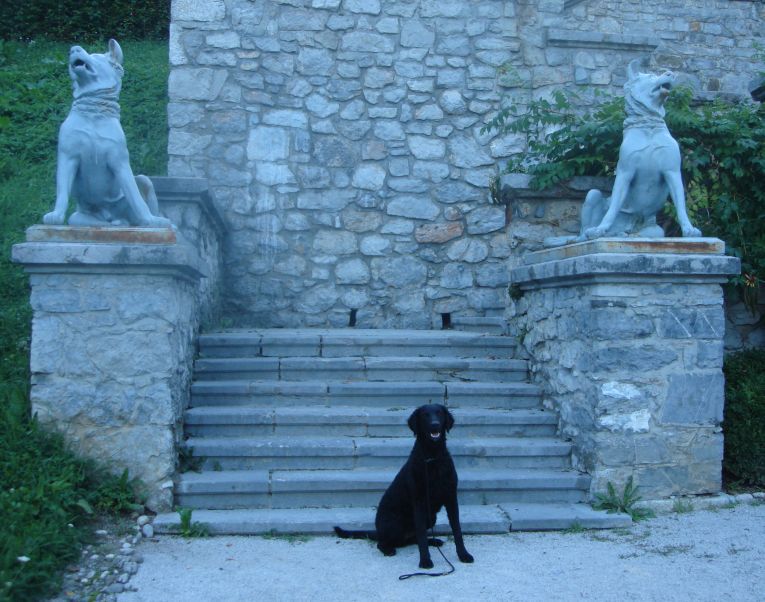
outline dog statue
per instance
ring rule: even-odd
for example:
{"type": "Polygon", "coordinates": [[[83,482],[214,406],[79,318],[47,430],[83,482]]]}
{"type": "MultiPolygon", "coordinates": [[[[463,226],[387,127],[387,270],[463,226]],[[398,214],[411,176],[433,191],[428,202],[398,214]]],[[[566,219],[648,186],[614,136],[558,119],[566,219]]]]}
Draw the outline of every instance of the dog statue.
{"type": "Polygon", "coordinates": [[[671,72],[655,75],[638,72],[639,62],[636,58],[629,65],[627,71],[628,79],[624,86],[626,117],[624,124],[624,133],[617,164],[615,181],[611,196],[606,199],[598,189],[590,190],[586,197],[581,213],[581,229],[579,235],[549,238],[544,241],[545,246],[555,246],[608,236],[615,237],[637,236],[647,238],[661,238],[666,234],[656,221],[656,215],[663,207],[669,195],[674,203],[678,221],[684,237],[701,237],[701,231],[692,225],[687,214],[684,189],[680,170],[681,160],[679,146],[668,130],[664,120],[664,104],[672,88],[675,78],[671,72]]]}
{"type": "Polygon", "coordinates": [[[374,531],[350,531],[335,525],[335,533],[342,538],[377,540],[377,547],[386,556],[396,555],[396,548],[417,543],[419,550],[419,567],[426,569],[434,567],[427,546],[441,547],[442,540],[428,537],[428,530],[434,528],[439,510],[445,508],[453,536],[458,557],[462,563],[471,563],[475,560],[465,547],[461,528],[457,495],[458,478],[453,460],[446,446],[446,433],[453,427],[454,419],[451,413],[445,406],[438,404],[429,404],[418,407],[410,416],[407,424],[417,438],[409,457],[383,495],[377,509],[374,531]]]}
{"type": "Polygon", "coordinates": [[[69,73],[72,80],[74,101],[69,114],[59,130],[56,184],[56,197],[54,210],[44,216],[43,223],[50,225],[64,225],[70,194],[77,199],[77,210],[69,217],[68,224],[74,226],[136,226],[160,228],[171,228],[172,224],[168,219],[158,215],[158,203],[151,180],[143,175],[134,176],[129,163],[129,156],[125,136],[120,123],[120,108],[118,102],[123,72],[123,53],[118,43],[111,39],[106,54],[89,54],[80,46],[72,46],[69,55],[69,73]]]}

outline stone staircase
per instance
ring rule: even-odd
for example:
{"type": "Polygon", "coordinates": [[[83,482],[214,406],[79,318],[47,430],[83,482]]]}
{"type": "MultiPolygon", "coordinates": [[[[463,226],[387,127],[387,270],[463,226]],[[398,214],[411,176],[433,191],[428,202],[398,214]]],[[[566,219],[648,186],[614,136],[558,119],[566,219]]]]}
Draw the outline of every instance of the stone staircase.
{"type": "MultiPolygon", "coordinates": [[[[517,358],[515,339],[505,336],[450,330],[310,330],[266,329],[215,333],[200,336],[190,407],[185,414],[186,457],[191,456],[198,470],[179,473],[175,487],[176,505],[193,509],[193,520],[206,524],[212,533],[330,533],[336,523],[352,529],[373,529],[376,503],[410,452],[414,439],[405,422],[412,410],[423,403],[443,403],[451,409],[457,422],[447,441],[459,473],[463,530],[469,534],[565,528],[578,524],[588,529],[629,525],[629,517],[593,511],[586,503],[590,477],[570,468],[570,445],[556,437],[557,415],[542,409],[540,388],[527,382],[527,361],[517,358]]],[[[177,513],[158,515],[154,528],[166,532],[179,522],[177,513]]],[[[448,533],[444,511],[437,528],[448,533]]]]}

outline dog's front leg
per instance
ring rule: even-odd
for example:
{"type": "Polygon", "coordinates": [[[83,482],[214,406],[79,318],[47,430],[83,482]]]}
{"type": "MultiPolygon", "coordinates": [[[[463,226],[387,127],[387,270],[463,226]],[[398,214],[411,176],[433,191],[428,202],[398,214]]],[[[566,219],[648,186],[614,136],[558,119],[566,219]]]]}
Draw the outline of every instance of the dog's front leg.
{"type": "Polygon", "coordinates": [[[450,526],[454,538],[457,555],[461,562],[466,563],[470,563],[474,562],[474,558],[466,549],[464,543],[460,520],[458,503],[456,495],[446,502],[445,506],[450,526]]]}
{"type": "Polygon", "coordinates": [[[687,214],[686,202],[682,178],[678,165],[676,169],[667,170],[662,172],[669,189],[671,197],[675,206],[677,215],[677,219],[681,228],[683,237],[699,237],[703,235],[700,230],[692,225],[687,214]]]}
{"type": "Polygon", "coordinates": [[[54,206],[54,210],[46,214],[43,218],[43,223],[47,225],[60,225],[64,224],[71,191],[78,165],[78,158],[75,156],[71,156],[64,152],[59,152],[57,159],[56,188],[56,198],[54,206]]]}
{"type": "Polygon", "coordinates": [[[427,532],[428,526],[428,514],[421,501],[415,501],[413,509],[414,513],[414,520],[415,534],[420,556],[419,567],[425,569],[433,568],[433,563],[429,551],[427,532]]]}
{"type": "Polygon", "coordinates": [[[602,237],[607,234],[620,212],[629,189],[630,184],[635,174],[635,169],[620,167],[617,164],[617,169],[615,181],[608,209],[599,225],[586,229],[585,234],[586,238],[591,239],[602,237]]]}

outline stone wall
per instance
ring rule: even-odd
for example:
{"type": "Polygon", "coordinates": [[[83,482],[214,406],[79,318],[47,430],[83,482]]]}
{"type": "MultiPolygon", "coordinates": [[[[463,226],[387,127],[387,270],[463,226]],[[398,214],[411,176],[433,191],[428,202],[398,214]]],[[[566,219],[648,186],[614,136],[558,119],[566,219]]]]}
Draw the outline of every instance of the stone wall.
{"type": "Polygon", "coordinates": [[[263,326],[334,325],[425,327],[440,325],[442,312],[465,316],[493,316],[503,311],[507,278],[503,263],[513,252],[506,239],[504,210],[488,203],[488,184],[504,157],[524,150],[521,138],[480,133],[505,100],[522,104],[565,84],[619,91],[628,60],[649,55],[654,65],[676,69],[702,93],[722,92],[743,97],[757,69],[753,42],[763,37],[763,4],[724,0],[567,0],[209,0],[172,1],[169,166],[170,175],[207,177],[230,234],[225,250],[226,313],[238,322],[263,326]]]}
{"type": "MultiPolygon", "coordinates": [[[[723,438],[721,426],[724,405],[723,344],[725,325],[721,284],[738,271],[738,259],[689,251],[691,245],[705,246],[710,239],[695,239],[698,243],[663,241],[648,244],[603,239],[571,247],[569,253],[585,245],[596,247],[579,256],[530,259],[510,273],[517,292],[508,315],[530,356],[533,378],[545,391],[545,402],[560,415],[560,434],[574,442],[574,466],[592,475],[592,493],[604,492],[609,481],[620,490],[631,475],[647,500],[678,494],[714,493],[720,491],[723,438]]],[[[719,240],[717,253],[724,249],[719,240]]]]}

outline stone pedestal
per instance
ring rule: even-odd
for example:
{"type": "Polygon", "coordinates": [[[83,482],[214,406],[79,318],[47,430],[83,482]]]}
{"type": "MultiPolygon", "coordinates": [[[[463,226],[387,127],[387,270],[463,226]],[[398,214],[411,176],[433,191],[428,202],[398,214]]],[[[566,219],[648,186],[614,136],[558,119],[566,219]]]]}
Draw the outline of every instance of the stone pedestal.
{"type": "Polygon", "coordinates": [[[723,417],[724,387],[722,369],[725,322],[721,284],[739,271],[739,260],[724,255],[724,243],[715,239],[602,239],[526,254],[523,265],[511,269],[511,322],[517,329],[530,356],[535,381],[545,388],[547,403],[560,412],[560,433],[575,443],[575,466],[592,474],[592,494],[604,491],[609,480],[620,490],[631,475],[646,499],[672,496],[720,491],[723,436],[720,426],[723,417]]]}
{"type": "Polygon", "coordinates": [[[122,228],[81,228],[36,226],[29,229],[26,242],[13,247],[13,261],[23,264],[30,276],[31,304],[34,311],[31,348],[32,406],[40,421],[61,430],[77,451],[108,463],[116,472],[128,467],[131,477],[139,477],[146,486],[151,508],[168,509],[172,503],[172,483],[181,431],[181,413],[186,406],[194,351],[194,338],[199,322],[201,298],[199,281],[206,274],[205,263],[192,246],[176,243],[174,231],[122,228]]]}

